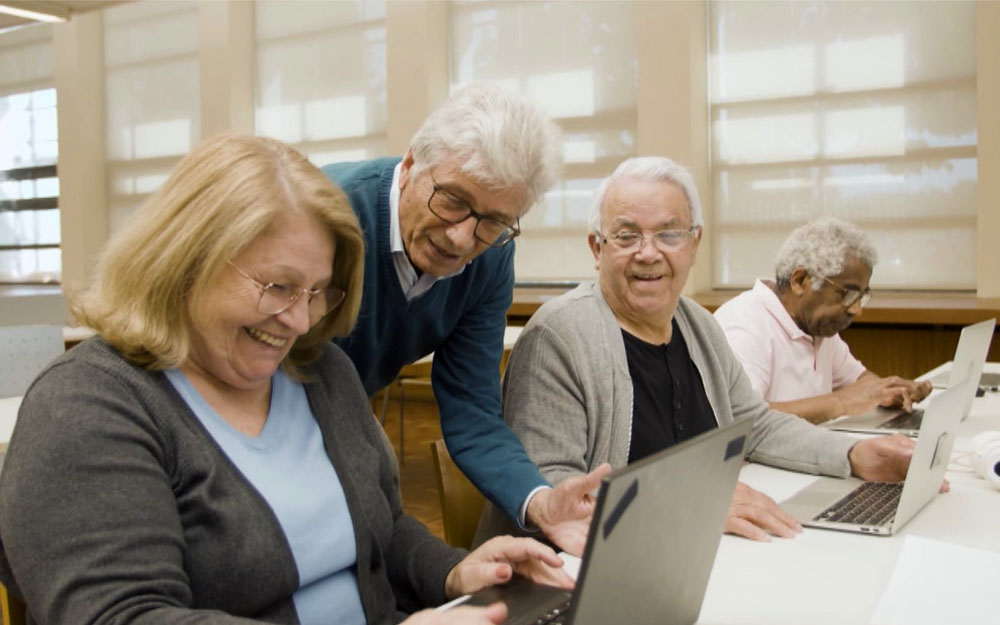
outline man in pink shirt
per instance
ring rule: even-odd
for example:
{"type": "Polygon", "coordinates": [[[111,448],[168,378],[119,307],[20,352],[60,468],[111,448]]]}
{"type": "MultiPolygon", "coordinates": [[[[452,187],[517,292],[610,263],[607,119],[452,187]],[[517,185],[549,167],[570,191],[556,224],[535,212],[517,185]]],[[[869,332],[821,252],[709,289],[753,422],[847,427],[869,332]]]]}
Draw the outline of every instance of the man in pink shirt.
{"type": "Polygon", "coordinates": [[[776,264],[776,281],[758,279],[752,289],[742,293],[720,307],[715,314],[733,350],[744,366],[753,386],[774,409],[800,416],[816,424],[842,415],[862,413],[879,405],[902,407],[909,411],[912,403],[922,400],[932,390],[929,382],[916,382],[893,376],[883,378],[868,370],[854,357],[838,333],[850,325],[870,298],[869,280],[878,256],[867,236],[855,226],[834,218],[822,218],[795,229],[779,249],[776,264]]]}

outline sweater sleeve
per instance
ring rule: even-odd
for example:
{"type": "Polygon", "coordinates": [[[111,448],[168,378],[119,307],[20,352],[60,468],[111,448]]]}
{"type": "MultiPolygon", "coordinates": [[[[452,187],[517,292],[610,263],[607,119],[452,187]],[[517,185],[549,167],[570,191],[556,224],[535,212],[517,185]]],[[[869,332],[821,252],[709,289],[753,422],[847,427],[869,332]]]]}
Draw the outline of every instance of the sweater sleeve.
{"type": "Polygon", "coordinates": [[[16,584],[34,621],[55,625],[128,623],[168,625],[172,623],[237,624],[258,622],[213,611],[191,609],[194,601],[184,566],[185,545],[170,477],[165,467],[173,461],[161,432],[154,425],[137,391],[111,374],[90,366],[72,363],[55,366],[38,380],[24,399],[0,482],[0,521],[4,555],[16,577],[16,584]]]}
{"type": "Polygon", "coordinates": [[[511,519],[517,519],[519,508],[533,489],[546,483],[514,434],[503,422],[501,414],[499,371],[507,311],[511,302],[513,283],[513,244],[505,248],[499,267],[480,300],[464,314],[445,342],[435,350],[432,378],[434,393],[439,406],[442,432],[452,458],[475,486],[511,519]]]}
{"type": "Polygon", "coordinates": [[[742,365],[729,347],[720,329],[715,324],[715,330],[719,335],[714,342],[721,367],[725,375],[734,418],[748,417],[755,419],[748,446],[748,458],[753,461],[799,472],[845,477],[851,475],[847,452],[856,440],[850,436],[820,428],[792,415],[772,410],[754,390],[742,365]]]}

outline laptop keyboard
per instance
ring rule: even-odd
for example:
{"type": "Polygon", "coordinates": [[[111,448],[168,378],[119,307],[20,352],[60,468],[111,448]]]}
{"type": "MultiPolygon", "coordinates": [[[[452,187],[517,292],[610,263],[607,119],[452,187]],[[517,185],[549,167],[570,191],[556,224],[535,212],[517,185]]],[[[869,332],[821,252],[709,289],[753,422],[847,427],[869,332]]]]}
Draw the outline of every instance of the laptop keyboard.
{"type": "Polygon", "coordinates": [[[920,428],[922,422],[923,414],[922,410],[917,409],[910,413],[903,413],[879,425],[878,429],[911,430],[915,430],[920,428]]]}
{"type": "Polygon", "coordinates": [[[865,482],[815,517],[814,521],[823,521],[865,525],[884,525],[892,522],[902,491],[903,483],[865,482]]]}
{"type": "Polygon", "coordinates": [[[570,612],[570,601],[568,598],[565,602],[553,608],[543,615],[534,621],[534,625],[564,625],[569,622],[570,612]]]}

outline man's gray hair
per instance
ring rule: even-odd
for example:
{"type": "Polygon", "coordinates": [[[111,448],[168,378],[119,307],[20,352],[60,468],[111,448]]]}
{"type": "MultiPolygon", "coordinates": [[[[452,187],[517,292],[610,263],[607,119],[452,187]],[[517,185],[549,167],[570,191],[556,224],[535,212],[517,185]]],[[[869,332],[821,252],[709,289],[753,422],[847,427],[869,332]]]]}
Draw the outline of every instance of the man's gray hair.
{"type": "Polygon", "coordinates": [[[464,87],[450,97],[424,121],[413,137],[410,146],[414,159],[410,174],[414,176],[450,158],[457,160],[461,171],[483,186],[493,188],[524,187],[526,195],[525,205],[519,211],[521,215],[527,212],[557,180],[561,163],[560,131],[542,110],[525,98],[508,93],[495,84],[481,83],[464,87]]]}
{"type": "Polygon", "coordinates": [[[812,290],[818,290],[824,283],[823,278],[830,278],[841,273],[845,260],[851,256],[872,269],[878,261],[877,253],[868,236],[854,225],[833,217],[825,217],[807,223],[795,229],[784,242],[777,252],[775,267],[777,287],[781,291],[788,287],[791,275],[796,268],[803,267],[812,279],[812,290]]]}
{"type": "Polygon", "coordinates": [[[674,184],[685,194],[693,226],[703,227],[702,212],[698,193],[692,178],[687,169],[666,157],[646,156],[630,158],[622,162],[611,175],[602,181],[596,192],[592,206],[589,222],[591,232],[600,233],[602,209],[609,188],[616,182],[626,179],[649,181],[662,181],[674,184]]]}

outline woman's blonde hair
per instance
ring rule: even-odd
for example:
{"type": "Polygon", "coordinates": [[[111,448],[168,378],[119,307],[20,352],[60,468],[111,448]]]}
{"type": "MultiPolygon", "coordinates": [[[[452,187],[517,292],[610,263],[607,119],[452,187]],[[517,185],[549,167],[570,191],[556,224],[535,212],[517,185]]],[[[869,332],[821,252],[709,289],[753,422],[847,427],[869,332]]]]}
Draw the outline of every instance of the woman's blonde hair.
{"type": "Polygon", "coordinates": [[[299,211],[312,216],[327,229],[334,248],[331,284],[346,290],[345,301],[297,340],[282,366],[292,374],[319,356],[323,344],[335,336],[346,336],[354,326],[361,300],[364,244],[358,221],[345,195],[299,152],[273,139],[226,133],[203,142],[177,164],[167,181],[110,241],[98,265],[93,283],[84,291],[70,298],[73,315],[78,322],[94,329],[130,361],[151,369],[176,368],[188,358],[190,341],[188,308],[191,301],[202,296],[227,263],[263,233],[283,211],[299,211]]]}

